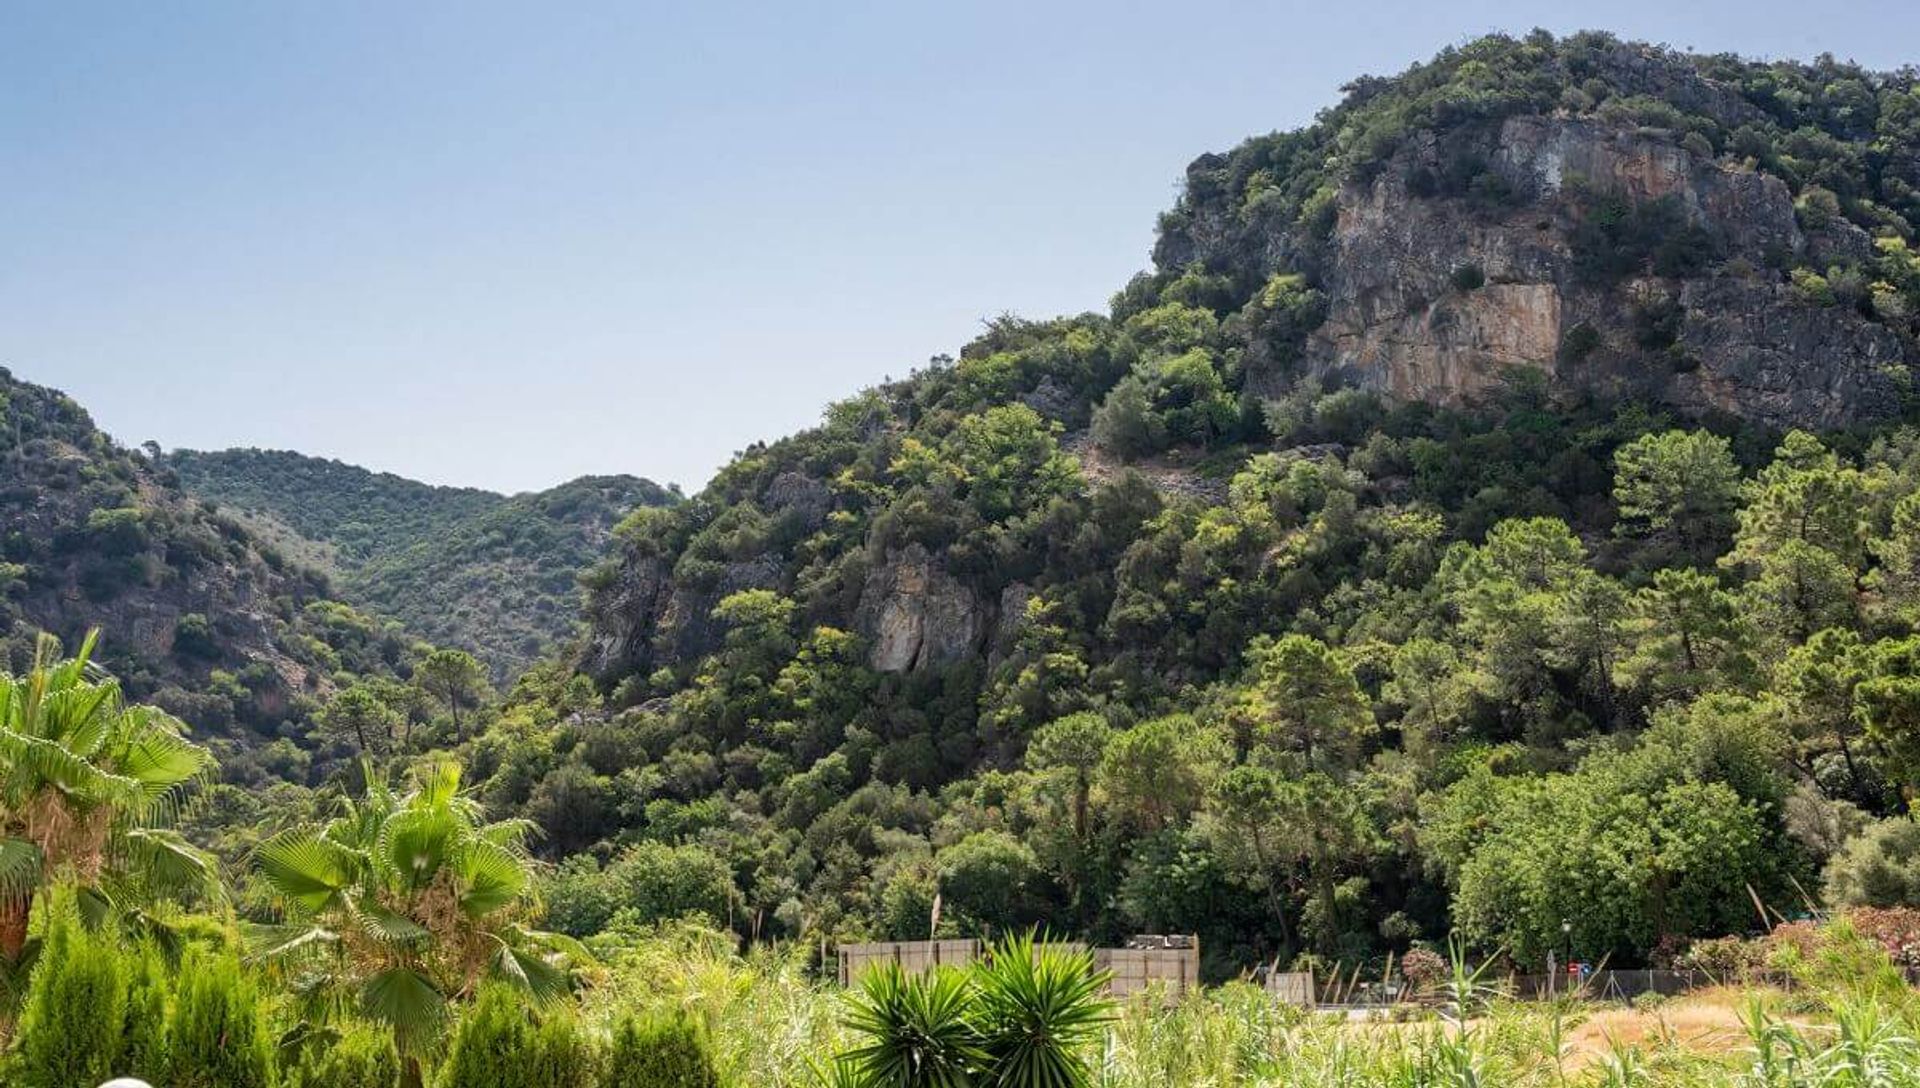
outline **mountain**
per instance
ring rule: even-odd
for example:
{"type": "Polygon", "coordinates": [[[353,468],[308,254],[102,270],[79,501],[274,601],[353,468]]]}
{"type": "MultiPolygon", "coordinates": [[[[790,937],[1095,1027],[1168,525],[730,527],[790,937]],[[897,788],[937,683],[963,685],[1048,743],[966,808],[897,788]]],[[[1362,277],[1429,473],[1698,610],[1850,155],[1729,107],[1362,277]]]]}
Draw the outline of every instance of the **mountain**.
{"type": "MultiPolygon", "coordinates": [[[[132,696],[156,701],[214,740],[222,755],[267,748],[283,738],[305,749],[312,713],[332,691],[355,676],[392,676],[403,670],[411,639],[331,598],[323,576],[296,563],[235,520],[182,491],[173,472],[142,452],[121,447],[96,428],[84,409],[57,390],[26,383],[0,368],[0,620],[0,653],[15,672],[26,667],[40,632],[50,632],[72,648],[94,627],[104,632],[98,660],[117,673],[132,696]]],[[[237,778],[260,772],[260,766],[230,761],[229,772],[237,778]]]]}
{"type": "MultiPolygon", "coordinates": [[[[1909,74],[1877,75],[1825,59],[1811,66],[1684,55],[1591,33],[1563,39],[1483,39],[1390,79],[1362,78],[1310,128],[1263,137],[1192,163],[1178,205],[1161,218],[1154,267],[1115,295],[1111,313],[1040,322],[1002,321],[957,360],[833,408],[824,428],[752,451],[722,472],[705,494],[627,542],[624,562],[602,574],[592,605],[593,669],[611,681],[694,660],[720,645],[710,610],[725,594],[754,587],[799,594],[809,616],[860,632],[882,672],[995,661],[1009,649],[1032,592],[1059,575],[1062,545],[1031,536],[1044,499],[1081,493],[1115,466],[1137,463],[1160,490],[1207,491],[1205,479],[1155,466],[1187,461],[1214,478],[1214,494],[1254,449],[1369,440],[1376,418],[1447,418],[1411,409],[1499,409],[1503,396],[1535,386],[1556,405],[1622,404],[1728,426],[1836,428],[1894,420],[1909,404],[1920,319],[1920,257],[1907,243],[1920,216],[1920,124],[1909,74]],[[963,455],[980,438],[967,428],[1024,434],[1023,463],[976,466],[996,475],[1053,463],[1058,443],[1077,451],[1083,480],[1024,493],[1009,479],[965,513],[974,467],[927,467],[930,450],[963,455]]],[[[1416,496],[1436,487],[1469,497],[1486,466],[1463,466],[1463,478],[1414,478],[1416,496]]],[[[1578,494],[1507,497],[1514,509],[1570,510],[1578,494]]],[[[1073,628],[1098,631],[1111,618],[1095,609],[1073,628]]]]}
{"type": "Polygon", "coordinates": [[[1278,398],[1301,379],[1330,380],[1433,403],[1465,403],[1487,392],[1512,365],[1536,369],[1557,389],[1656,401],[1695,416],[1716,412],[1778,426],[1834,427],[1892,417],[1902,408],[1915,353],[1915,269],[1905,240],[1920,217],[1920,134],[1906,73],[1882,77],[1824,59],[1810,67],[1674,54],[1595,36],[1470,46],[1391,80],[1357,80],[1345,101],[1310,129],[1252,140],[1227,154],[1203,156],[1188,168],[1184,196],[1162,220],[1155,258],[1160,280],[1196,268],[1224,278],[1225,302],[1246,321],[1243,389],[1278,398]],[[1247,303],[1262,291],[1291,299],[1278,315],[1247,303]]]}
{"type": "MultiPolygon", "coordinates": [[[[1852,829],[1897,812],[1920,759],[1909,698],[1920,672],[1920,433],[1910,427],[1920,301],[1920,101],[1913,72],[1683,54],[1596,34],[1481,38],[1391,78],[1360,78],[1313,125],[1198,158],[1160,227],[1153,267],[1119,289],[1106,313],[996,322],[952,358],[829,407],[820,427],[744,450],[697,497],[630,517],[588,579],[587,634],[572,665],[595,681],[523,689],[472,753],[490,805],[536,819],[553,854],[671,843],[676,865],[731,872],[729,913],[760,934],[925,937],[932,903],[947,929],[1050,927],[1106,941],[1128,932],[1199,932],[1213,974],[1300,953],[1351,963],[1454,933],[1537,964],[1568,932],[1585,955],[1635,964],[1749,924],[1754,897],[1790,903],[1852,829]]],[[[551,900],[571,910],[608,893],[589,862],[551,900]]]]}
{"type": "Polygon", "coordinates": [[[677,494],[633,476],[583,477],[545,491],[508,496],[478,489],[434,486],[329,460],[283,451],[236,449],[216,452],[174,451],[163,458],[190,493],[225,507],[284,550],[333,575],[336,588],[349,600],[430,639],[474,651],[503,675],[515,672],[572,631],[578,614],[576,574],[599,558],[612,527],[635,508],[678,502],[677,494]]]}

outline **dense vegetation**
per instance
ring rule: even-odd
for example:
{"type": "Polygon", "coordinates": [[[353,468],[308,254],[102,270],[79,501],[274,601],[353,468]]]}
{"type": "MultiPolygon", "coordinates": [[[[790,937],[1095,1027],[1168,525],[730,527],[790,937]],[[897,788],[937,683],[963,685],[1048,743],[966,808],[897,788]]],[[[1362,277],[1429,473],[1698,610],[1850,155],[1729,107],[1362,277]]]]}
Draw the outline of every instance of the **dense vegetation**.
{"type": "MultiPolygon", "coordinates": [[[[586,579],[585,632],[496,694],[482,661],[357,613],[239,523],[181,496],[167,459],[116,448],[58,393],[6,386],[11,696],[0,744],[0,941],[53,952],[6,958],[14,1069],[24,1083],[62,1083],[130,1055],[183,1084],[579,1084],[658,1067],[663,1084],[1008,1085],[1044,1037],[1036,1082],[1354,1084],[1901,1084],[1914,1070],[1915,1001],[1895,972],[1920,950],[1920,839],[1910,812],[1920,761],[1920,417],[1823,435],[1574,394],[1523,366],[1477,404],[1445,408],[1309,379],[1297,364],[1328,303],[1321,257],[1339,189],[1382,170],[1409,140],[1458,151],[1408,190],[1484,210],[1519,199],[1472,157],[1491,121],[1547,111],[1656,133],[1721,166],[1778,178],[1806,230],[1854,239],[1739,268],[1672,207],[1593,192],[1573,235],[1581,275],[1609,281],[1715,275],[1765,280],[1806,307],[1845,306],[1910,349],[1920,308],[1920,103],[1913,74],[1669,54],[1589,35],[1479,40],[1391,80],[1362,80],[1313,126],[1198,160],[1147,272],[1096,315],[996,323],[957,356],[831,407],[821,427],[743,452],[690,501],[641,496],[586,579]],[[1104,944],[1137,930],[1199,933],[1213,981],[1269,964],[1378,971],[1455,954],[1453,1013],[1489,1011],[1466,962],[1535,969],[1551,956],[1786,972],[1803,1022],[1755,1007],[1749,1057],[1657,1056],[1659,1078],[1624,1048],[1595,1071],[1563,1067],[1560,1012],[1505,1009],[1409,1037],[1299,1021],[1242,986],[1105,1023],[1087,971],[1017,951],[968,977],[880,975],[846,1008],[805,979],[832,940],[1019,933],[1033,928],[1104,944]],[[135,707],[30,636],[102,622],[135,707]],[[42,713],[30,692],[58,680],[126,726],[112,731],[42,713]],[[222,739],[223,783],[167,713],[222,739]],[[164,1026],[114,1043],[88,1009],[164,1026]],[[47,807],[89,837],[39,837],[47,807]]],[[[432,623],[493,621],[454,572],[544,555],[574,509],[530,513],[279,455],[182,455],[194,471],[232,465],[233,504],[280,521],[285,540],[432,623]]],[[[1649,348],[1686,355],[1676,318],[1653,304],[1633,316],[1649,348]]],[[[1576,364],[1598,345],[1573,326],[1559,361],[1576,364]]],[[[628,501],[588,484],[587,521],[628,501]]],[[[1483,270],[1455,267],[1452,290],[1481,291],[1483,270]]]]}
{"type": "MultiPolygon", "coordinates": [[[[552,855],[579,854],[553,886],[553,909],[584,921],[653,918],[663,902],[715,904],[748,936],[926,936],[937,897],[943,933],[1044,924],[1107,942],[1133,930],[1200,932],[1215,977],[1276,958],[1351,962],[1438,941],[1451,931],[1535,965],[1552,949],[1623,963],[1665,962],[1693,939],[1753,928],[1816,905],[1823,865],[1862,829],[1905,819],[1914,745],[1905,703],[1914,654],[1908,566],[1920,478],[1911,430],[1819,436],[1570,397],[1523,368],[1484,405],[1444,410],[1348,388],[1255,386],[1255,361],[1283,359],[1321,317],[1312,253],[1262,280],[1235,266],[1165,265],[1117,294],[1110,314],[998,323],[954,359],[832,407],[821,428],[745,452],[688,504],[634,516],[591,585],[590,691],[563,665],[532,673],[470,753],[494,808],[534,818],[552,855]]],[[[1914,80],[1845,67],[1689,58],[1586,37],[1481,40],[1390,81],[1363,81],[1315,126],[1196,163],[1180,206],[1162,225],[1162,259],[1192,232],[1273,215],[1309,227],[1333,187],[1376,168],[1397,141],[1553,107],[1668,129],[1839,209],[1879,239],[1858,274],[1907,298],[1910,269],[1885,264],[1908,246],[1914,80]],[[1737,133],[1703,121],[1715,113],[1753,116],[1737,133]],[[1703,87],[1734,105],[1687,99],[1703,87]]],[[[1588,241],[1598,257],[1677,235],[1631,209],[1588,241]]],[[[1904,337],[1913,331],[1892,303],[1873,311],[1904,337]]]]}
{"type": "Polygon", "coordinates": [[[399,622],[412,634],[477,654],[503,676],[517,671],[571,632],[578,617],[576,575],[601,555],[613,525],[637,506],[667,505],[678,496],[646,480],[628,476],[584,477],[544,491],[507,496],[472,488],[438,487],[292,452],[238,449],[217,452],[175,451],[162,458],[188,493],[236,511],[249,526],[306,564],[331,575],[339,592],[358,607],[399,622]]]}
{"type": "Polygon", "coordinates": [[[44,632],[77,650],[96,628],[106,633],[92,651],[95,664],[109,668],[128,696],[150,702],[185,722],[221,761],[220,777],[193,816],[209,829],[198,836],[231,859],[272,828],[261,828],[268,815],[309,813],[306,788],[366,755],[385,757],[397,748],[424,749],[461,739],[470,711],[492,693],[487,670],[470,653],[421,641],[390,619],[379,619],[330,597],[326,579],[222,511],[184,494],[155,450],[126,450],[96,429],[84,410],[65,395],[0,375],[0,661],[22,671],[39,655],[44,632]]]}

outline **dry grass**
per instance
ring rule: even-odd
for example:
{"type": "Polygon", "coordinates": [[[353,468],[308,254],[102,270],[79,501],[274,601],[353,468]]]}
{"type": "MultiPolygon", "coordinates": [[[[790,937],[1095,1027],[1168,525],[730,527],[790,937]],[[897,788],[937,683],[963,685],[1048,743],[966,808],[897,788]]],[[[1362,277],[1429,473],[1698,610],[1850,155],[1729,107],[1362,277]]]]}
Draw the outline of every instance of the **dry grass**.
{"type": "Polygon", "coordinates": [[[1568,1063],[1579,1068],[1600,1059],[1619,1045],[1650,1050],[1670,1044],[1698,1054],[1725,1055],[1750,1046],[1750,1039],[1740,1017],[1740,1007],[1756,992],[1728,987],[1697,991],[1647,1010],[1619,1006],[1596,1010],[1567,1033],[1568,1063]]]}
{"type": "MultiPolygon", "coordinates": [[[[1750,1048],[1751,1039],[1741,1019],[1741,1008],[1758,994],[1777,1008],[1780,990],[1717,987],[1692,992],[1649,1009],[1612,1005],[1596,1005],[1572,1014],[1563,1039],[1566,1068],[1570,1072],[1587,1069],[1621,1048],[1634,1048],[1646,1052],[1674,1049],[1707,1057],[1724,1057],[1750,1048]]],[[[1342,1025],[1342,1031],[1365,1036],[1394,1035],[1413,1043],[1434,1027],[1430,1021],[1401,1022],[1355,1019],[1342,1025]]],[[[1814,1019],[1784,1016],[1781,1020],[1804,1032],[1813,1026],[1814,1019]]],[[[1467,1026],[1477,1029],[1491,1026],[1488,1020],[1474,1018],[1467,1026]]]]}

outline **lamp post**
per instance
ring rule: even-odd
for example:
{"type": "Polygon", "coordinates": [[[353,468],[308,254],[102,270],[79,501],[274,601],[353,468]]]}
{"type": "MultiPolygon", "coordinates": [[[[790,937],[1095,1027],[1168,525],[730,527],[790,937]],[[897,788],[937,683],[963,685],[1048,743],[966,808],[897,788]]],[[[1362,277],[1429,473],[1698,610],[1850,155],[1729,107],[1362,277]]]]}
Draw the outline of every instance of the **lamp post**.
{"type": "Polygon", "coordinates": [[[1566,956],[1566,962],[1569,969],[1570,979],[1577,976],[1571,971],[1574,961],[1571,944],[1571,920],[1563,919],[1561,925],[1566,956]]]}

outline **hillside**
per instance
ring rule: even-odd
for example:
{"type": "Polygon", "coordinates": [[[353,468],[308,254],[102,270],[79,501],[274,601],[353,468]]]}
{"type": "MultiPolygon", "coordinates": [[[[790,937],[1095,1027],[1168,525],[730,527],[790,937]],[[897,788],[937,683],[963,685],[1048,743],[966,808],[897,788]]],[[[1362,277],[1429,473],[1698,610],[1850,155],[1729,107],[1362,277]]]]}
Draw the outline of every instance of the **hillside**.
{"type": "MultiPolygon", "coordinates": [[[[1584,955],[1640,964],[1751,923],[1753,898],[1793,905],[1840,843],[1898,807],[1920,746],[1912,728],[1920,437],[1907,428],[1920,306],[1920,102],[1913,73],[1675,53],[1599,35],[1481,39],[1392,78],[1363,78],[1312,126],[1197,159],[1144,272],[1101,314],[998,322],[954,359],[831,406],[821,427],[746,451],[689,502],[634,515],[589,580],[589,636],[576,666],[599,683],[601,712],[574,685],[524,690],[472,752],[495,807],[535,817],[553,854],[672,843],[677,871],[722,871],[755,933],[924,936],[936,896],[954,932],[1042,924],[1108,941],[1128,931],[1201,933],[1215,973],[1298,953],[1351,962],[1453,933],[1535,965],[1567,936],[1584,955]]],[[[631,875],[570,868],[554,909],[586,908],[631,875]]]]}
{"type": "Polygon", "coordinates": [[[312,732],[314,714],[331,693],[359,676],[394,678],[407,672],[412,640],[330,597],[323,577],[293,562],[238,523],[183,492],[172,472],[141,452],[121,447],[96,428],[83,408],[56,390],[25,383],[0,369],[0,631],[0,649],[10,670],[24,669],[42,630],[74,648],[92,627],[104,631],[98,660],[118,675],[131,695],[161,704],[215,742],[235,779],[264,774],[303,780],[317,754],[323,764],[340,754],[312,732]]]}
{"type": "Polygon", "coordinates": [[[545,491],[506,496],[478,489],[434,486],[329,460],[283,451],[238,449],[216,452],[176,451],[164,457],[190,493],[227,507],[287,552],[328,571],[344,597],[437,642],[465,647],[493,665],[499,676],[517,672],[544,650],[572,633],[578,612],[576,574],[600,557],[612,526],[635,508],[677,502],[676,494],[632,476],[584,477],[545,491]]]}

